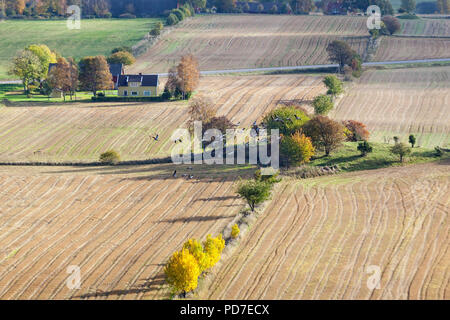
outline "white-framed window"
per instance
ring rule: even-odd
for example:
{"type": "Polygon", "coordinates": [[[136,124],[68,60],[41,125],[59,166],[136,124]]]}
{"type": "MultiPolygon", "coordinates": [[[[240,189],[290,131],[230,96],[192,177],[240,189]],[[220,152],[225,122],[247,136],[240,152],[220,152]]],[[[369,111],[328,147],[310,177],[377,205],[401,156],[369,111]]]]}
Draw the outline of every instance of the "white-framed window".
{"type": "Polygon", "coordinates": [[[130,82],[129,85],[131,87],[139,87],[139,83],[137,82],[130,82]]]}
{"type": "Polygon", "coordinates": [[[124,90],[123,93],[124,96],[128,96],[128,91],[126,90],[124,90]]]}
{"type": "Polygon", "coordinates": [[[134,91],[132,91],[131,94],[133,96],[137,96],[138,94],[138,92],[134,91]]]}
{"type": "Polygon", "coordinates": [[[144,96],[151,96],[151,91],[144,91],[144,96]]]}

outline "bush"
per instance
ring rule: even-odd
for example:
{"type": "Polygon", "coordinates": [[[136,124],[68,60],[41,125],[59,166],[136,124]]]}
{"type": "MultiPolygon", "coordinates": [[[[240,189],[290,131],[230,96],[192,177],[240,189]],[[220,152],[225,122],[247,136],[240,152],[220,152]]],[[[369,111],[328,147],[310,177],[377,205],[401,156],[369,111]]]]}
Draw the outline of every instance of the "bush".
{"type": "Polygon", "coordinates": [[[148,33],[152,36],[159,36],[161,32],[159,29],[153,28],[155,29],[153,29],[148,33]]]}
{"type": "Polygon", "coordinates": [[[200,272],[202,272],[206,271],[209,267],[209,260],[206,254],[202,245],[198,240],[194,239],[189,239],[188,241],[184,243],[183,248],[183,249],[187,249],[195,258],[199,266],[200,272]]]}
{"type": "Polygon", "coordinates": [[[414,135],[411,134],[409,137],[409,143],[410,143],[412,148],[414,148],[415,142],[416,144],[416,139],[414,135]]]}
{"type": "Polygon", "coordinates": [[[314,109],[316,114],[321,115],[326,115],[334,107],[333,102],[331,97],[327,95],[320,95],[316,97],[315,98],[313,102],[314,109]]]}
{"type": "Polygon", "coordinates": [[[334,96],[336,96],[342,93],[343,89],[342,87],[342,83],[336,76],[332,75],[329,75],[324,78],[323,82],[328,89],[327,94],[334,96]]]}
{"type": "Polygon", "coordinates": [[[400,160],[400,162],[403,162],[405,156],[411,153],[411,149],[406,145],[403,143],[397,143],[392,147],[391,148],[391,153],[392,153],[399,156],[400,160]]]}
{"type": "Polygon", "coordinates": [[[256,206],[260,204],[269,198],[272,185],[266,182],[253,180],[242,182],[238,185],[237,192],[240,197],[246,200],[251,210],[254,211],[256,206]]]}
{"type": "Polygon", "coordinates": [[[176,15],[172,13],[170,14],[169,15],[166,20],[167,25],[176,25],[179,21],[176,15]]]}
{"type": "Polygon", "coordinates": [[[132,53],[132,48],[127,46],[119,46],[121,47],[117,47],[112,50],[111,53],[112,54],[119,52],[125,51],[130,53],[131,55],[132,53]]]}
{"type": "Polygon", "coordinates": [[[232,239],[236,239],[238,236],[240,232],[240,230],[237,224],[235,224],[232,226],[231,235],[232,239]]]}
{"type": "Polygon", "coordinates": [[[212,268],[220,259],[221,258],[221,254],[225,246],[225,242],[221,234],[218,237],[214,238],[210,237],[212,236],[208,234],[206,239],[203,243],[203,247],[205,254],[206,252],[207,261],[206,265],[208,269],[212,268]]]}
{"type": "Polygon", "coordinates": [[[359,151],[360,151],[362,156],[366,156],[367,154],[372,152],[373,151],[373,147],[366,141],[363,142],[358,144],[357,149],[359,151]]]}
{"type": "Polygon", "coordinates": [[[438,146],[436,146],[435,149],[435,154],[437,157],[441,157],[443,155],[444,151],[438,146]]]}
{"type": "Polygon", "coordinates": [[[109,151],[102,153],[99,158],[100,162],[107,164],[115,164],[119,162],[120,161],[120,157],[118,153],[117,152],[113,150],[109,150],[109,151]]]}

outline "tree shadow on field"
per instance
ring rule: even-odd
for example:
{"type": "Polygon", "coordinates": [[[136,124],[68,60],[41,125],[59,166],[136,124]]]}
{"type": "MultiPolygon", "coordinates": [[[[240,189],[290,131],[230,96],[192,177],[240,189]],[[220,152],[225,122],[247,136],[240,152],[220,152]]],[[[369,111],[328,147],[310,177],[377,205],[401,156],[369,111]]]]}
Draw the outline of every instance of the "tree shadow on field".
{"type": "Polygon", "coordinates": [[[133,165],[107,166],[94,166],[72,167],[66,167],[60,170],[46,170],[41,172],[47,174],[66,174],[70,173],[77,174],[89,174],[106,175],[122,177],[122,180],[133,180],[140,181],[145,180],[149,181],[156,180],[171,180],[175,181],[181,179],[195,183],[198,182],[214,182],[235,181],[240,178],[244,179],[252,177],[257,167],[242,165],[243,166],[235,165],[178,165],[171,163],[169,164],[133,165]],[[176,176],[173,175],[176,169],[176,176]]]}
{"type": "Polygon", "coordinates": [[[235,217],[235,215],[230,215],[228,216],[224,215],[221,215],[217,216],[199,216],[187,217],[183,217],[172,219],[167,219],[161,220],[155,223],[175,223],[180,222],[184,223],[195,222],[201,222],[217,220],[224,219],[231,219],[235,217]]]}
{"type": "Polygon", "coordinates": [[[107,291],[99,290],[99,289],[94,292],[78,295],[73,298],[85,299],[101,297],[118,296],[132,294],[137,294],[155,291],[158,291],[165,283],[165,276],[161,273],[150,279],[144,279],[144,283],[134,285],[131,289],[120,289],[107,291]]]}

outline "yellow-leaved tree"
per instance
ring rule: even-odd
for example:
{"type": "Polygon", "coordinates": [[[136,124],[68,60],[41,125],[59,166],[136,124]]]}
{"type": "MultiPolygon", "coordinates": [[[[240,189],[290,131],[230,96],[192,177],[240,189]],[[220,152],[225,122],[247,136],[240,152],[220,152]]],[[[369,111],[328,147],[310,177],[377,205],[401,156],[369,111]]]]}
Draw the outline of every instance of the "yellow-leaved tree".
{"type": "Polygon", "coordinates": [[[188,250],[195,258],[196,259],[200,269],[200,273],[208,269],[209,262],[208,255],[206,254],[202,245],[198,240],[194,239],[190,239],[184,243],[183,248],[188,250]]]}
{"type": "Polygon", "coordinates": [[[207,257],[207,269],[211,268],[212,267],[220,260],[221,256],[221,254],[225,246],[225,242],[221,234],[218,237],[214,238],[210,235],[209,236],[208,234],[206,239],[203,243],[204,252],[206,253],[207,257]]]}
{"type": "Polygon", "coordinates": [[[183,249],[180,251],[176,251],[169,260],[164,269],[166,280],[171,287],[172,287],[173,293],[185,293],[193,290],[197,288],[198,282],[198,278],[201,272],[197,261],[195,257],[190,253],[188,249],[183,249]]]}
{"type": "Polygon", "coordinates": [[[235,223],[232,227],[231,233],[231,237],[234,239],[236,239],[238,236],[240,232],[239,226],[236,224],[235,223]]]}

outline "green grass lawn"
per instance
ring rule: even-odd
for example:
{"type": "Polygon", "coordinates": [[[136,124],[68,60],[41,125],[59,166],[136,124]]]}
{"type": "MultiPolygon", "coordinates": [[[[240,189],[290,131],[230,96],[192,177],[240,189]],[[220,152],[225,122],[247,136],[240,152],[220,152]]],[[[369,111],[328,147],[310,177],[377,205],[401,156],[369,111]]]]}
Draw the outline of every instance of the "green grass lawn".
{"type": "MultiPolygon", "coordinates": [[[[47,96],[36,93],[32,94],[31,97],[27,97],[23,92],[23,88],[21,85],[13,84],[0,84],[0,104],[3,99],[7,99],[11,102],[32,102],[55,103],[59,103],[64,102],[64,98],[50,98],[47,96]]],[[[75,96],[77,97],[73,96],[73,100],[70,100],[70,96],[66,94],[66,102],[81,101],[91,101],[92,96],[92,92],[77,92],[75,96]]],[[[106,96],[117,96],[117,90],[109,90],[105,92],[106,96]]]]}
{"type": "Polygon", "coordinates": [[[76,59],[90,55],[108,55],[113,48],[120,46],[132,46],[141,40],[152,28],[155,23],[162,20],[155,18],[149,19],[85,19],[81,21],[81,30],[69,30],[66,25],[66,20],[6,20],[0,23],[0,80],[4,80],[13,78],[7,72],[10,61],[17,51],[33,43],[45,44],[65,57],[72,57],[76,59]]]}
{"type": "MultiPolygon", "coordinates": [[[[376,143],[370,143],[373,147],[373,152],[362,158],[359,151],[357,151],[358,142],[345,142],[343,146],[337,150],[331,153],[330,157],[325,157],[320,154],[316,155],[316,158],[308,164],[312,166],[329,166],[338,165],[341,170],[349,172],[352,171],[376,169],[393,166],[402,165],[399,161],[399,157],[392,154],[389,149],[394,145],[392,144],[376,143]]],[[[423,163],[440,159],[435,156],[434,150],[430,149],[415,147],[412,151],[410,155],[406,156],[404,163],[423,163]]],[[[448,157],[447,153],[444,157],[448,157]]]]}

